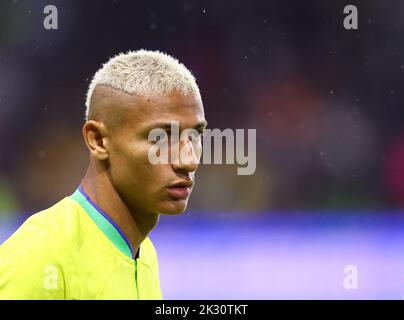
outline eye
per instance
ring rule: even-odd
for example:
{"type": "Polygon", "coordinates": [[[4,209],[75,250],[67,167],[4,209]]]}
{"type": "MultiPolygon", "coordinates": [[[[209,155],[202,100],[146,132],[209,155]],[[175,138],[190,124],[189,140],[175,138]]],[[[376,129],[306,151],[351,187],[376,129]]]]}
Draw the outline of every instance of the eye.
{"type": "Polygon", "coordinates": [[[190,141],[199,141],[199,140],[203,134],[203,131],[198,130],[197,132],[195,131],[188,135],[189,142],[190,141]]]}
{"type": "Polygon", "coordinates": [[[167,133],[163,131],[158,131],[160,132],[156,132],[152,137],[149,137],[149,141],[151,139],[152,142],[155,143],[156,143],[166,140],[168,135],[167,134],[167,133]]]}

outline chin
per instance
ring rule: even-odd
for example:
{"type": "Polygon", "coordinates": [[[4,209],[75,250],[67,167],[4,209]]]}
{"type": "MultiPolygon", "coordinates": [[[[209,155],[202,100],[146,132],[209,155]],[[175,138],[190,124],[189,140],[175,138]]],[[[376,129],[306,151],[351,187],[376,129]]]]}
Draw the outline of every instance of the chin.
{"type": "Polygon", "coordinates": [[[175,200],[167,201],[163,203],[159,206],[159,210],[157,212],[162,213],[160,214],[175,215],[184,213],[187,207],[188,202],[188,198],[183,200],[175,200]]]}

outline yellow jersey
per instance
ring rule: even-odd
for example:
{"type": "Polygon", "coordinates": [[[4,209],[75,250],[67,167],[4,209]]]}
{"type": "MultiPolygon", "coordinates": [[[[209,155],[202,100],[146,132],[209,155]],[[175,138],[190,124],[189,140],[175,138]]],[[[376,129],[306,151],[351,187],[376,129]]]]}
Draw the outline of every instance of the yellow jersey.
{"type": "Polygon", "coordinates": [[[84,192],[80,185],[73,195],[65,198],[50,208],[33,215],[8,239],[0,247],[0,299],[155,299],[162,299],[158,271],[158,264],[156,252],[151,240],[147,237],[141,244],[136,259],[130,244],[126,237],[114,223],[84,192]]]}

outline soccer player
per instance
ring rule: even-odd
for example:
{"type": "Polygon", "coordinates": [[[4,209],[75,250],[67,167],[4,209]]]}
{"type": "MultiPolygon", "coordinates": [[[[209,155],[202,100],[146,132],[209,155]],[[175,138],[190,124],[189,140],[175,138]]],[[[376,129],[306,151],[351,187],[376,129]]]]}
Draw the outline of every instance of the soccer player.
{"type": "Polygon", "coordinates": [[[201,135],[206,125],[201,97],[194,77],[186,67],[173,57],[157,51],[141,50],[115,56],[102,66],[94,76],[88,90],[86,104],[86,121],[81,132],[91,157],[86,174],[77,190],[48,209],[32,215],[0,248],[0,299],[162,299],[158,273],[157,255],[148,234],[156,226],[160,214],[178,214],[185,211],[194,180],[194,174],[198,166],[202,148],[200,135],[178,139],[176,143],[181,156],[166,163],[152,164],[149,158],[150,148],[158,142],[149,140],[149,133],[154,129],[164,129],[170,140],[170,124],[177,122],[180,130],[191,128],[201,135]]]}

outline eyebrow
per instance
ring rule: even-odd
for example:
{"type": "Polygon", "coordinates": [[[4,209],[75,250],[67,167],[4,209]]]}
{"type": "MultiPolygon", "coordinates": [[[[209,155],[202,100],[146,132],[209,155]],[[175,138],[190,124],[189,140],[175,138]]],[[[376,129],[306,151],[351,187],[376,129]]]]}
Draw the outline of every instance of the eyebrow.
{"type": "Polygon", "coordinates": [[[208,124],[206,120],[199,122],[198,124],[194,126],[194,130],[195,129],[199,131],[203,131],[208,125],[208,124]]]}
{"type": "MultiPolygon", "coordinates": [[[[149,131],[150,131],[156,128],[167,130],[171,130],[171,122],[156,122],[158,123],[154,123],[148,126],[147,126],[146,130],[149,131]]],[[[198,131],[202,131],[206,128],[208,124],[206,120],[199,122],[192,128],[195,129],[198,131]]]]}

